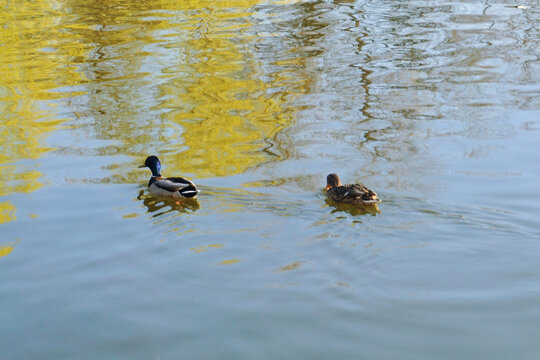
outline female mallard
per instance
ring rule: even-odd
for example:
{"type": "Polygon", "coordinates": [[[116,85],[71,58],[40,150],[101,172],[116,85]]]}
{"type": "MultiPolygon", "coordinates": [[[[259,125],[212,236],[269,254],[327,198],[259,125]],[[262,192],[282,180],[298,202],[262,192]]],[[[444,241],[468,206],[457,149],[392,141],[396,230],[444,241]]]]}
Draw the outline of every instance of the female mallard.
{"type": "Polygon", "coordinates": [[[175,177],[163,178],[160,173],[161,164],[158,158],[152,155],[146,158],[145,163],[138,168],[148,167],[152,172],[152,176],[148,184],[149,193],[155,196],[163,196],[175,198],[195,198],[198,192],[194,183],[189,180],[179,177],[175,177]]]}
{"type": "Polygon", "coordinates": [[[376,193],[361,184],[349,184],[343,185],[340,180],[337,174],[328,174],[327,179],[326,194],[331,200],[342,203],[348,203],[359,206],[364,205],[380,203],[380,199],[378,198],[376,193]]]}

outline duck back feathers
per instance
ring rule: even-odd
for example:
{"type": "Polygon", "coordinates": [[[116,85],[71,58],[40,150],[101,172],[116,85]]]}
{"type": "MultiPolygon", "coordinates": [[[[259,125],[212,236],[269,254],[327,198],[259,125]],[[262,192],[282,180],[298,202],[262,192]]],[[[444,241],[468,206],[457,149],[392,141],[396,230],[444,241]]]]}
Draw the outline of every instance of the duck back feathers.
{"type": "Polygon", "coordinates": [[[336,174],[328,174],[327,179],[326,194],[331,200],[342,203],[349,203],[357,205],[372,204],[380,202],[380,200],[375,192],[369,189],[364,185],[359,183],[343,185],[336,174]]]}

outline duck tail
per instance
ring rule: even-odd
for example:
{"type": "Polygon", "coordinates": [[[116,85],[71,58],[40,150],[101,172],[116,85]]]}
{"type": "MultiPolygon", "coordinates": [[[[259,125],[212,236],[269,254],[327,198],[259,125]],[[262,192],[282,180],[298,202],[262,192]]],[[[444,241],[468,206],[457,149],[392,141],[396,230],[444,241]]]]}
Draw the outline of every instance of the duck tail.
{"type": "Polygon", "coordinates": [[[368,190],[367,192],[363,194],[362,199],[364,202],[375,203],[380,202],[380,200],[375,192],[371,190],[368,190]]]}
{"type": "Polygon", "coordinates": [[[191,185],[189,185],[179,190],[180,193],[183,197],[188,198],[192,198],[196,196],[198,194],[199,190],[196,189],[195,186],[191,185]]]}

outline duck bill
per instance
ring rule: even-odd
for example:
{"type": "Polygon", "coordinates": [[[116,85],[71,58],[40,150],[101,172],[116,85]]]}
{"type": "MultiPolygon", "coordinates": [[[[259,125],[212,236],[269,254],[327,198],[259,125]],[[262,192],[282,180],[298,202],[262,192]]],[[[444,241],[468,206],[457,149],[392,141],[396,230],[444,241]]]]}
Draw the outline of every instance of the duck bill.
{"type": "Polygon", "coordinates": [[[325,189],[325,191],[327,191],[333,187],[331,185],[327,185],[325,189]]]}
{"type": "Polygon", "coordinates": [[[147,166],[143,164],[143,165],[138,166],[138,168],[144,168],[147,166]]]}

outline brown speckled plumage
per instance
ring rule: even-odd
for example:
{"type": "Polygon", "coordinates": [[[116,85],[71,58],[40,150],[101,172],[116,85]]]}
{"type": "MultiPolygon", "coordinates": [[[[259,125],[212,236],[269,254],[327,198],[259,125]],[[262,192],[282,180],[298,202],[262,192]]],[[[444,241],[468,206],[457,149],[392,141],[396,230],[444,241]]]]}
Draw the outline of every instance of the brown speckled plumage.
{"type": "Polygon", "coordinates": [[[380,200],[375,192],[360,184],[349,184],[343,185],[336,174],[329,174],[327,177],[327,181],[326,194],[331,200],[342,203],[347,203],[355,205],[364,205],[378,203],[380,200]]]}

